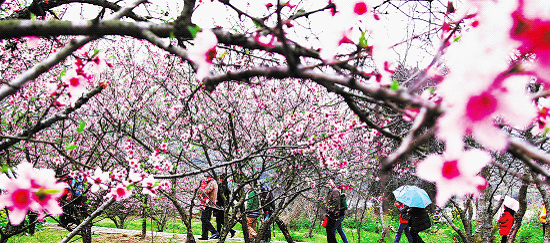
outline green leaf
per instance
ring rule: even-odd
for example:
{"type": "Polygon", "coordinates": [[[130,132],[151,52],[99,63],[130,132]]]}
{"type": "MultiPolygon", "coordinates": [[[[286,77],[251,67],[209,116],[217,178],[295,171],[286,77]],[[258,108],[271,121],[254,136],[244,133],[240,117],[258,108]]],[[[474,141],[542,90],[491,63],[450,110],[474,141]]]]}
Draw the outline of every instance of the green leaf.
{"type": "Polygon", "coordinates": [[[136,188],[134,184],[130,184],[126,186],[127,191],[128,190],[132,190],[136,188]]]}
{"type": "Polygon", "coordinates": [[[202,30],[201,29],[199,26],[195,25],[193,27],[189,26],[188,25],[188,29],[191,34],[193,38],[195,38],[197,33],[202,30]]]}
{"type": "Polygon", "coordinates": [[[454,38],[454,40],[452,41],[457,42],[461,39],[461,36],[457,36],[459,37],[454,38]]]}
{"type": "Polygon", "coordinates": [[[228,51],[224,51],[219,57],[218,59],[221,59],[225,57],[228,53],[228,51]]]}
{"type": "Polygon", "coordinates": [[[93,57],[97,55],[98,53],[99,55],[100,50],[99,49],[95,49],[93,55],[90,57],[93,57]]]}
{"type": "Polygon", "coordinates": [[[174,32],[171,31],[169,35],[170,39],[175,39],[175,37],[174,32]]]}
{"type": "Polygon", "coordinates": [[[73,144],[68,144],[70,145],[66,145],[65,149],[69,151],[72,150],[76,149],[78,146],[79,145],[73,144]]]}
{"type": "Polygon", "coordinates": [[[367,41],[365,34],[367,32],[363,32],[362,31],[361,36],[359,39],[359,43],[358,45],[363,48],[367,47],[368,46],[367,41]]]}
{"type": "Polygon", "coordinates": [[[11,168],[9,165],[5,164],[1,167],[0,171],[3,173],[7,173],[11,168]]]}
{"type": "Polygon", "coordinates": [[[79,134],[83,132],[86,125],[86,122],[84,121],[80,121],[79,124],[79,128],[78,126],[77,131],[79,134]]]}
{"type": "Polygon", "coordinates": [[[399,90],[400,86],[397,80],[393,80],[393,82],[390,86],[390,89],[394,91],[395,91],[399,90]]]}
{"type": "Polygon", "coordinates": [[[48,194],[52,194],[57,193],[62,191],[53,189],[48,189],[46,190],[42,190],[43,193],[48,194]]]}
{"type": "Polygon", "coordinates": [[[36,15],[32,13],[30,13],[30,16],[31,20],[34,20],[32,21],[36,20],[36,15]]]}

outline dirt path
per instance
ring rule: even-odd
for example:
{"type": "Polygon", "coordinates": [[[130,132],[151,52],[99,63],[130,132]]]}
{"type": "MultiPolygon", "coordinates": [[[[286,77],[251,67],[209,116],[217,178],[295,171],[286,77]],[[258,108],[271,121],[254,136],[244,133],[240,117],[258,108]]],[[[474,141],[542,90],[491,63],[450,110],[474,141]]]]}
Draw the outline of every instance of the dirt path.
{"type": "MultiPolygon", "coordinates": [[[[118,236],[135,238],[141,236],[141,231],[139,230],[120,229],[94,226],[92,228],[92,235],[101,235],[110,238],[110,234],[114,237],[118,236]]],[[[163,238],[167,240],[174,241],[178,241],[185,242],[186,238],[186,234],[182,234],[161,232],[157,232],[147,231],[146,235],[146,239],[151,238],[163,238]]],[[[63,230],[66,230],[55,223],[47,223],[44,225],[48,228],[63,230]]],[[[244,240],[240,238],[226,238],[226,242],[244,242],[244,240]]],[[[204,240],[206,241],[197,240],[202,236],[198,235],[194,235],[198,242],[216,242],[219,240],[204,240]]],[[[284,241],[270,241],[276,243],[287,243],[284,241]]]]}

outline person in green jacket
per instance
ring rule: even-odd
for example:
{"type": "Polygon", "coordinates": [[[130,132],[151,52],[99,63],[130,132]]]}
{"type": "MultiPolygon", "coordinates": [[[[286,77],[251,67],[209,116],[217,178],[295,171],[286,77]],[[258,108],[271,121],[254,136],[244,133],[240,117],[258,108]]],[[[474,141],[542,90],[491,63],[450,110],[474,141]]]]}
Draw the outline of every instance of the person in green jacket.
{"type": "Polygon", "coordinates": [[[247,224],[249,235],[249,239],[252,240],[256,238],[257,236],[257,232],[256,228],[257,224],[257,217],[260,215],[259,210],[259,200],[258,196],[253,187],[249,187],[247,199],[246,210],[246,216],[247,224]]]}

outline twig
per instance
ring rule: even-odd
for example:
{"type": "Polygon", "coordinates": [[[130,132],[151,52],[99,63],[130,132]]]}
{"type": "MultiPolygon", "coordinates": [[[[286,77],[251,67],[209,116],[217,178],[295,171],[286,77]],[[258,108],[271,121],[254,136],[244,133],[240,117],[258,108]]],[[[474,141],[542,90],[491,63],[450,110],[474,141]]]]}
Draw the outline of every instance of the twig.
{"type": "Polygon", "coordinates": [[[116,199],[112,198],[111,199],[107,201],[98,208],[85,220],[79,224],[76,228],[60,241],[58,242],[61,243],[66,243],[70,240],[86,225],[92,220],[96,217],[100,215],[104,210],[112,204],[115,200],[116,199]]]}

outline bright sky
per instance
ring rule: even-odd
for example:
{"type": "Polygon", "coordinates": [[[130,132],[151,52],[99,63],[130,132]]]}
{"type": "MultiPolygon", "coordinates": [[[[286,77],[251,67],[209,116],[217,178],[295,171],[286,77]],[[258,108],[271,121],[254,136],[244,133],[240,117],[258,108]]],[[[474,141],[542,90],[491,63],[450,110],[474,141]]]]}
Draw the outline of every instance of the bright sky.
{"type": "MultiPolygon", "coordinates": [[[[203,28],[211,28],[218,26],[231,30],[234,28],[243,29],[243,26],[253,31],[254,25],[251,20],[243,16],[240,22],[233,10],[228,11],[227,7],[216,1],[204,0],[193,13],[192,21],[203,28]]],[[[407,34],[420,33],[427,30],[427,24],[421,21],[412,22],[402,13],[394,7],[388,7],[383,9],[387,14],[382,16],[384,21],[378,21],[379,25],[384,23],[390,45],[402,42],[407,34]]],[[[304,19],[296,24],[292,30],[288,31],[288,37],[304,46],[316,48],[320,47],[320,42],[313,37],[311,32],[318,36],[327,28],[329,15],[328,11],[311,15],[308,20],[304,19]]],[[[395,46],[396,59],[411,66],[422,67],[431,61],[435,47],[431,47],[421,50],[416,46],[423,44],[418,39],[395,46]],[[413,47],[407,52],[410,43],[413,47]]],[[[174,19],[179,15],[183,5],[182,0],[156,0],[146,8],[142,6],[136,8],[134,12],[141,15],[161,16],[165,19],[174,19]],[[169,15],[167,17],[160,15],[168,10],[169,15]]],[[[64,20],[77,20],[82,16],[86,19],[91,19],[96,17],[101,8],[86,4],[72,4],[64,16],[64,20]]],[[[261,17],[268,13],[264,0],[231,0],[232,4],[251,15],[261,17]]],[[[328,1],[312,0],[291,0],[299,3],[298,9],[312,10],[324,7],[328,1]]],[[[421,8],[414,8],[415,4],[401,6],[401,11],[421,11],[421,8]]],[[[361,33],[357,28],[353,30],[354,39],[358,40],[361,33]]],[[[119,4],[125,6],[134,1],[126,0],[119,4]]],[[[437,2],[434,6],[442,7],[437,2]]],[[[370,27],[364,25],[365,29],[370,27]]]]}

